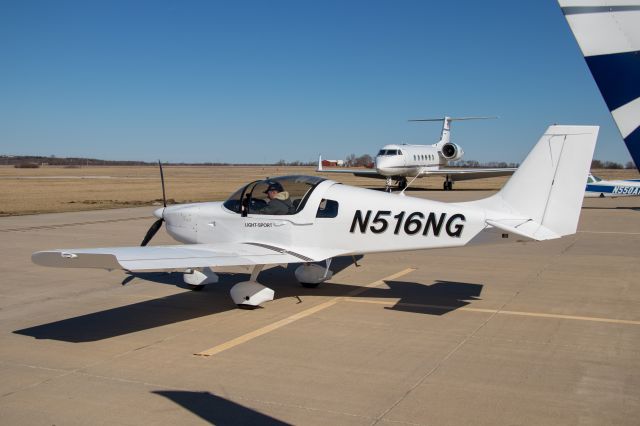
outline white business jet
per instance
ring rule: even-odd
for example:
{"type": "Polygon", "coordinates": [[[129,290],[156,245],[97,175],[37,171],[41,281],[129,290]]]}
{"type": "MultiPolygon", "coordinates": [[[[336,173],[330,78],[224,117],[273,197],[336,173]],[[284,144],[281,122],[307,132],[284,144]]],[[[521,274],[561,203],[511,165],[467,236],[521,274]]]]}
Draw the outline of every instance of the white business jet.
{"type": "Polygon", "coordinates": [[[214,268],[234,265],[249,265],[253,267],[249,280],[235,284],[230,291],[233,302],[242,307],[254,307],[274,299],[274,291],[258,283],[258,275],[265,265],[296,263],[295,277],[304,285],[313,287],[331,278],[331,258],[381,252],[443,248],[502,242],[540,241],[559,238],[576,232],[587,177],[599,128],[592,126],[554,126],[548,128],[522,164],[501,190],[488,198],[470,202],[446,203],[348,186],[318,177],[289,176],[252,182],[240,188],[226,201],[167,206],[154,211],[158,220],[151,226],[140,247],[122,247],[48,250],[34,253],[31,258],[36,264],[55,267],[121,269],[127,271],[172,270],[183,271],[185,282],[198,288],[218,280],[214,268]],[[145,246],[165,222],[167,233],[185,245],[145,246]],[[264,214],[272,205],[288,206],[284,214],[264,214]],[[325,262],[324,267],[313,262],[325,262]]]}
{"type": "Polygon", "coordinates": [[[453,182],[458,181],[510,175],[517,169],[513,168],[446,168],[449,161],[460,160],[465,153],[460,146],[451,142],[450,127],[452,121],[456,121],[497,118],[495,117],[461,117],[457,118],[446,116],[442,118],[417,119],[408,121],[421,122],[442,121],[443,125],[440,139],[437,143],[430,145],[393,144],[384,146],[375,157],[375,167],[371,169],[324,169],[322,165],[322,157],[319,158],[317,172],[326,173],[346,173],[361,177],[386,179],[385,191],[389,192],[394,182],[401,191],[407,187],[407,178],[420,178],[430,176],[444,176],[443,190],[453,190],[453,182]]]}

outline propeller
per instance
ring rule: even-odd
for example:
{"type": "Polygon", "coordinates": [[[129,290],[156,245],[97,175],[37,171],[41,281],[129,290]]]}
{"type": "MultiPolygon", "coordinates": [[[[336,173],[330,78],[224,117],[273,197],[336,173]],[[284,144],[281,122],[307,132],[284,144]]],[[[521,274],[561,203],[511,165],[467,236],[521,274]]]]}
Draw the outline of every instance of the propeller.
{"type": "MultiPolygon", "coordinates": [[[[147,232],[140,246],[146,246],[149,242],[155,235],[161,227],[164,221],[163,214],[162,217],[153,223],[147,232]]],[[[165,186],[162,165],[159,159],[158,163],[160,172],[163,198],[163,205],[165,209],[167,205],[166,201],[165,186]]],[[[163,213],[164,215],[164,208],[163,213]]]]}

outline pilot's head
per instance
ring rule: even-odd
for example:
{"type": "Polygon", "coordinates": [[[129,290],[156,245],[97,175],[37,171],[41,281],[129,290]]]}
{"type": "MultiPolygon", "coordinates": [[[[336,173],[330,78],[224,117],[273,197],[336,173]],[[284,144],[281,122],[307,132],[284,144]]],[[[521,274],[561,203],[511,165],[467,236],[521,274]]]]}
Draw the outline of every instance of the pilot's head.
{"type": "Polygon", "coordinates": [[[278,182],[269,182],[269,186],[268,187],[264,192],[269,198],[270,199],[274,199],[277,195],[279,193],[284,191],[284,189],[280,183],[278,182]]]}

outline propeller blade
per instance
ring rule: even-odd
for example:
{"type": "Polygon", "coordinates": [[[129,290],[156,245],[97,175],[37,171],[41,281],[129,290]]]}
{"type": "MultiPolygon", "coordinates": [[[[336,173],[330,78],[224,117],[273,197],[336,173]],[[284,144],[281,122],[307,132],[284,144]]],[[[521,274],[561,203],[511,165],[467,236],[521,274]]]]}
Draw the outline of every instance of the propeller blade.
{"type": "Polygon", "coordinates": [[[141,246],[146,246],[149,242],[155,235],[157,232],[161,227],[164,220],[165,219],[161,218],[154,222],[149,229],[146,234],[141,244],[141,246]]]}
{"type": "Polygon", "coordinates": [[[161,180],[162,189],[163,197],[163,204],[165,208],[167,205],[165,191],[165,185],[163,173],[162,165],[160,160],[158,160],[159,167],[161,180]]]}

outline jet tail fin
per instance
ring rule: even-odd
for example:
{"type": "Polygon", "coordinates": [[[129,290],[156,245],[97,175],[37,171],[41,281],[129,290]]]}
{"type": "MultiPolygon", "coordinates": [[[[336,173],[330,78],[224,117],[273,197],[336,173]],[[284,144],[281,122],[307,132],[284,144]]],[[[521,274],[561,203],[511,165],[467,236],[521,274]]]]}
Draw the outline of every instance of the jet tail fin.
{"type": "Polygon", "coordinates": [[[487,224],[511,232],[537,240],[556,238],[576,232],[588,174],[599,129],[599,126],[561,126],[555,125],[549,127],[513,175],[498,193],[488,198],[468,203],[487,209],[487,224]]]}

